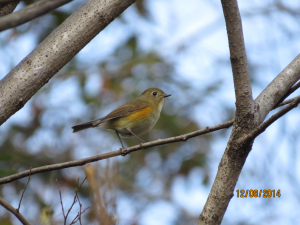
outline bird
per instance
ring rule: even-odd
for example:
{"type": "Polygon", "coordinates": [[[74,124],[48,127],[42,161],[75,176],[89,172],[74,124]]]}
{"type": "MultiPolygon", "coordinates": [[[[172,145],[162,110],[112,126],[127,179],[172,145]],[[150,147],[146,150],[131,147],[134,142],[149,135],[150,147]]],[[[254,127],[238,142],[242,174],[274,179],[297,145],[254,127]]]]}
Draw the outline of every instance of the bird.
{"type": "Polygon", "coordinates": [[[120,136],[126,138],[131,137],[135,137],[139,139],[142,143],[146,143],[137,135],[140,135],[149,132],[154,126],[158,120],[165,100],[168,97],[172,94],[165,94],[161,89],[157,88],[149,88],[143,92],[140,96],[120,106],[104,117],[94,120],[76,125],[72,127],[74,133],[90,128],[101,127],[105,129],[111,130],[115,131],[122,146],[125,149],[120,136]]]}

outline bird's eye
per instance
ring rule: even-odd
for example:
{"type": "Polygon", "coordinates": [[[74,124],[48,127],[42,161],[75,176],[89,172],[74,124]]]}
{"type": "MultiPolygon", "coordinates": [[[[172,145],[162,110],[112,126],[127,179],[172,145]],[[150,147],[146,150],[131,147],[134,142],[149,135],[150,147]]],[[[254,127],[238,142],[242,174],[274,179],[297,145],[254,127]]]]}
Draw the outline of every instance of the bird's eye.
{"type": "Polygon", "coordinates": [[[155,96],[157,95],[157,92],[152,92],[152,95],[155,96]]]}

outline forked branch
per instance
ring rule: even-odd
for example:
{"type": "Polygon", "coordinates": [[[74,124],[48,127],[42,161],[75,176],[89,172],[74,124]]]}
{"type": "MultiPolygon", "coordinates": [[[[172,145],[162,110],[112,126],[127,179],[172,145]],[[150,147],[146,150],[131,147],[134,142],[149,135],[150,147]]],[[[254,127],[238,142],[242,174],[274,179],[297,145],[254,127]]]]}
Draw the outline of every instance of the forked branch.
{"type": "Polygon", "coordinates": [[[45,0],[41,0],[30,5],[14,13],[4,16],[0,18],[0,31],[3,31],[7,29],[15,27],[30,21],[51,11],[73,0],[51,0],[53,1],[45,0]]]}

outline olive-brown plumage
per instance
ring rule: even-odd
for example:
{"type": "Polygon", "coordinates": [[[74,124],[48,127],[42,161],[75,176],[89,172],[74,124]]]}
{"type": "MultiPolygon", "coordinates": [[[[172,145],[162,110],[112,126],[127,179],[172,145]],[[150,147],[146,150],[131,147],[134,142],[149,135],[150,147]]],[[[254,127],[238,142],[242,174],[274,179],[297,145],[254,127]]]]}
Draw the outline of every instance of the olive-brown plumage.
{"type": "Polygon", "coordinates": [[[139,97],[124,104],[114,110],[106,116],[102,118],[84,123],[73,126],[73,133],[86,129],[100,126],[106,129],[114,130],[118,136],[123,148],[125,148],[119,136],[119,134],[123,137],[131,137],[135,136],[143,142],[145,142],[137,136],[145,133],[151,130],[156,123],[160,116],[160,113],[164,103],[165,98],[172,95],[167,95],[161,90],[157,88],[149,88],[142,93],[139,97]]]}

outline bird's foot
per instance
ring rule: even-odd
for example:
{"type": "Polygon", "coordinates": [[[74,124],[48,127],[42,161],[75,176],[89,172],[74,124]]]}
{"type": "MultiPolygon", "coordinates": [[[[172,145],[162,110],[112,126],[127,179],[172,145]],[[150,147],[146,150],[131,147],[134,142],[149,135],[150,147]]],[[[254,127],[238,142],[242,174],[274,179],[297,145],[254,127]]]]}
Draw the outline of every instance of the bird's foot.
{"type": "Polygon", "coordinates": [[[143,150],[147,150],[143,147],[143,144],[146,142],[142,141],[141,140],[140,146],[143,150]]]}
{"type": "Polygon", "coordinates": [[[122,156],[126,156],[128,153],[127,149],[124,147],[122,148],[120,148],[121,154],[122,156]]]}

